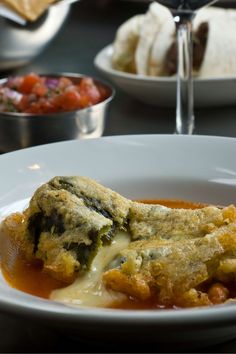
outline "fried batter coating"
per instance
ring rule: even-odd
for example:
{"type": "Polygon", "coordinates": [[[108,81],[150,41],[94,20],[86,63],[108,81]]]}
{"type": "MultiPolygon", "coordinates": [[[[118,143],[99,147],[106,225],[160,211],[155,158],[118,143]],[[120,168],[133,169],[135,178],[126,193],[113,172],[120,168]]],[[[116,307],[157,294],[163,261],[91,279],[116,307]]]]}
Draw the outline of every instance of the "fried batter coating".
{"type": "Polygon", "coordinates": [[[126,228],[130,202],[116,193],[85,177],[56,177],[39,188],[35,193],[28,208],[25,212],[25,230],[22,235],[23,238],[27,238],[28,242],[26,252],[27,255],[35,256],[43,261],[46,269],[52,272],[55,277],[62,279],[68,279],[74,276],[80,270],[88,270],[95,255],[102,244],[111,242],[114,235],[118,230],[126,228]]]}
{"type": "Polygon", "coordinates": [[[125,247],[112,263],[104,266],[103,282],[110,288],[144,300],[154,296],[159,297],[159,302],[164,304],[175,303],[176,305],[189,304],[193,306],[211,303],[207,294],[199,290],[199,286],[212,278],[222,281],[227,281],[235,277],[236,271],[236,209],[233,205],[222,209],[212,206],[199,209],[172,209],[157,204],[151,205],[134,202],[86,177],[58,177],[54,178],[37,189],[30,202],[29,206],[22,215],[20,226],[16,232],[15,221],[19,219],[12,216],[8,217],[5,222],[6,227],[13,229],[13,234],[21,243],[24,253],[28,259],[38,258],[43,261],[44,269],[49,272],[55,277],[62,280],[70,280],[75,278],[79,272],[90,271],[94,257],[103,245],[110,244],[121,230],[127,232],[127,237],[130,243],[129,247],[125,247]]]}
{"type": "MultiPolygon", "coordinates": [[[[211,302],[206,295],[196,290],[199,286],[208,280],[215,279],[219,279],[219,275],[223,276],[229,271],[235,270],[234,266],[236,258],[236,221],[226,226],[222,226],[206,236],[193,239],[173,241],[171,240],[150,239],[133,242],[124,250],[120,254],[121,264],[119,268],[106,271],[103,277],[105,283],[111,288],[117,291],[123,292],[143,300],[153,295],[158,297],[159,301],[165,305],[172,304],[190,306],[206,304],[211,302]]],[[[236,280],[236,272],[232,275],[236,280]]]]}
{"type": "Polygon", "coordinates": [[[152,237],[162,239],[180,240],[185,238],[189,239],[197,237],[201,237],[213,231],[221,226],[226,225],[236,219],[236,209],[233,205],[222,209],[212,206],[202,208],[193,210],[189,209],[172,209],[158,205],[142,204],[133,202],[131,206],[130,213],[130,220],[129,225],[133,240],[142,239],[146,239],[152,237]]]}

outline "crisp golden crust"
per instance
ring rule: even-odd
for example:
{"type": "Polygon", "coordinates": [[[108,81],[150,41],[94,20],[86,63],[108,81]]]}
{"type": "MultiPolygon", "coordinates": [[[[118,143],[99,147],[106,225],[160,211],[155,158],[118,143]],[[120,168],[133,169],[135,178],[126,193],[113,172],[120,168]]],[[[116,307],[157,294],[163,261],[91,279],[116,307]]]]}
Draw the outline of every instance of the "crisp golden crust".
{"type": "Polygon", "coordinates": [[[196,209],[172,209],[156,204],[144,204],[130,201],[113,191],[86,177],[55,177],[47,183],[38,188],[31,200],[29,206],[23,214],[15,214],[7,218],[3,225],[10,230],[12,235],[18,239],[27,258],[38,258],[42,260],[47,271],[51,272],[54,277],[65,280],[73,279],[81,271],[89,271],[94,258],[101,247],[118,239],[117,233],[124,230],[128,241],[119,250],[119,254],[108,264],[102,265],[103,282],[108,288],[144,300],[154,297],[158,298],[158,302],[165,305],[174,304],[178,306],[198,306],[210,304],[218,290],[219,298],[224,299],[227,291],[220,287],[212,288],[209,295],[205,288],[207,283],[212,281],[227,282],[236,280],[236,209],[233,205],[223,208],[219,208],[212,206],[196,209]]]}
{"type": "Polygon", "coordinates": [[[130,211],[130,220],[129,225],[133,240],[140,239],[144,239],[152,237],[164,239],[180,240],[184,238],[189,238],[201,237],[221,226],[226,225],[236,219],[236,209],[233,205],[222,209],[212,206],[194,210],[188,209],[171,209],[163,206],[137,203],[132,203],[130,211]]]}
{"type": "Polygon", "coordinates": [[[190,306],[203,304],[203,302],[211,302],[207,296],[196,290],[199,286],[212,279],[228,281],[230,277],[235,279],[236,274],[231,271],[235,270],[236,248],[236,221],[226,226],[220,227],[213,232],[202,237],[193,239],[177,241],[168,240],[152,239],[132,242],[128,247],[120,253],[121,264],[119,268],[107,271],[104,275],[104,281],[108,286],[117,291],[121,291],[144,300],[143,288],[149,288],[149,292],[146,290],[145,298],[153,295],[158,296],[160,303],[190,306]],[[136,283],[131,282],[138,276],[142,288],[139,288],[136,283]]]}
{"type": "Polygon", "coordinates": [[[49,185],[57,190],[65,189],[73,195],[73,194],[82,200],[83,203],[89,208],[96,211],[118,223],[121,226],[127,222],[127,217],[131,203],[131,201],[123,197],[110,189],[105,187],[94,180],[86,177],[81,177],[77,176],[75,177],[56,177],[52,179],[49,183],[49,185]]]}
{"type": "Polygon", "coordinates": [[[126,227],[130,201],[120,196],[116,193],[102,186],[93,180],[83,177],[55,177],[52,180],[38,188],[31,200],[28,208],[24,213],[26,226],[22,238],[28,239],[28,244],[25,243],[26,254],[28,255],[30,250],[38,258],[43,260],[45,268],[51,272],[55,276],[61,279],[68,279],[75,276],[79,270],[86,270],[90,268],[91,263],[99,248],[104,243],[110,242],[114,236],[115,232],[126,227]]]}

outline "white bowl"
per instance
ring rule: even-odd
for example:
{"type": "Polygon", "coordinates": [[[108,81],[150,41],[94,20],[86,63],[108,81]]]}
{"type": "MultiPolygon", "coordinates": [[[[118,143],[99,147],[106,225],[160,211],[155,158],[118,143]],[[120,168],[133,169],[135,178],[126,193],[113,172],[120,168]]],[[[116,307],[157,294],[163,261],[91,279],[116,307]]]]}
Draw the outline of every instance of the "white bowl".
{"type": "MultiPolygon", "coordinates": [[[[52,144],[22,150],[0,156],[1,183],[0,188],[0,213],[1,217],[26,205],[28,199],[39,185],[55,175],[84,175],[95,179],[130,198],[179,198],[221,204],[235,203],[236,195],[236,165],[235,161],[236,139],[222,137],[162,135],[141,135],[139,136],[109,137],[91,140],[72,141],[52,144]]],[[[143,343],[148,342],[193,345],[205,345],[222,342],[236,337],[236,305],[229,305],[190,309],[153,311],[155,310],[134,311],[93,308],[75,308],[29,295],[10,287],[0,275],[0,310],[6,312],[34,318],[76,337],[86,337],[94,340],[117,341],[128,340],[137,344],[139,340],[143,343]]]]}
{"type": "MultiPolygon", "coordinates": [[[[176,103],[176,77],[153,77],[141,75],[131,74],[119,71],[112,68],[112,56],[113,48],[111,44],[100,51],[95,58],[94,63],[97,68],[107,77],[121,89],[126,93],[149,105],[168,107],[175,107],[176,103]]],[[[203,107],[235,105],[236,103],[236,77],[216,77],[212,78],[194,79],[194,103],[196,107],[203,107]]]]}

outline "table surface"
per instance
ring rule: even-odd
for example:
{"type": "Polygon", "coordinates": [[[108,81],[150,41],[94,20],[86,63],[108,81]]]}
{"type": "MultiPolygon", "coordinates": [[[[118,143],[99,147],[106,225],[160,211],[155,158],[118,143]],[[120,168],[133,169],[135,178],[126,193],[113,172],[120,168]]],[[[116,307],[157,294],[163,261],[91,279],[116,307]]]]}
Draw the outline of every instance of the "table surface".
{"type": "MultiPolygon", "coordinates": [[[[103,78],[94,66],[93,61],[96,54],[104,47],[113,41],[116,30],[120,24],[133,15],[145,12],[147,4],[143,2],[112,0],[84,0],[73,5],[69,18],[62,30],[46,50],[30,64],[22,68],[6,73],[14,75],[33,71],[42,73],[59,72],[76,72],[103,78]]],[[[0,346],[0,352],[106,352],[110,351],[123,352],[124,348],[117,346],[108,348],[90,343],[84,343],[79,340],[75,341],[60,335],[51,329],[46,328],[39,324],[1,314],[0,319],[0,331],[1,335],[0,346]]],[[[117,89],[116,95],[109,109],[104,135],[114,135],[150,133],[161,134],[172,134],[175,127],[175,110],[148,106],[126,95],[117,89]]],[[[196,125],[196,134],[236,137],[236,101],[234,107],[211,108],[195,109],[196,125]]],[[[201,352],[236,352],[236,340],[216,347],[204,348],[201,352]]],[[[185,352],[194,352],[195,348],[180,349],[176,348],[166,349],[160,347],[160,351],[185,352]]],[[[143,351],[150,352],[158,351],[158,347],[148,346],[144,344],[143,351]]],[[[141,347],[137,348],[133,347],[132,351],[143,352],[141,347]]],[[[2,72],[0,76],[4,76],[7,74],[2,72]]],[[[131,351],[126,347],[125,352],[131,351]]]]}

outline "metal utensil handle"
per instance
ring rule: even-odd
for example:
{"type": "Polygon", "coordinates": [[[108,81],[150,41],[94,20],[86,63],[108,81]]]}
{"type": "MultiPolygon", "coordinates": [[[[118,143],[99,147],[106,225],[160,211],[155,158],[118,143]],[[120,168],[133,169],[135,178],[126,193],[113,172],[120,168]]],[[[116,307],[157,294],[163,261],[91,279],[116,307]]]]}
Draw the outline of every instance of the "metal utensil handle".
{"type": "Polygon", "coordinates": [[[193,92],[192,69],[192,15],[187,16],[183,16],[175,16],[174,19],[176,24],[177,32],[178,61],[177,78],[177,94],[176,117],[176,134],[192,134],[194,129],[194,115],[193,92]]]}

